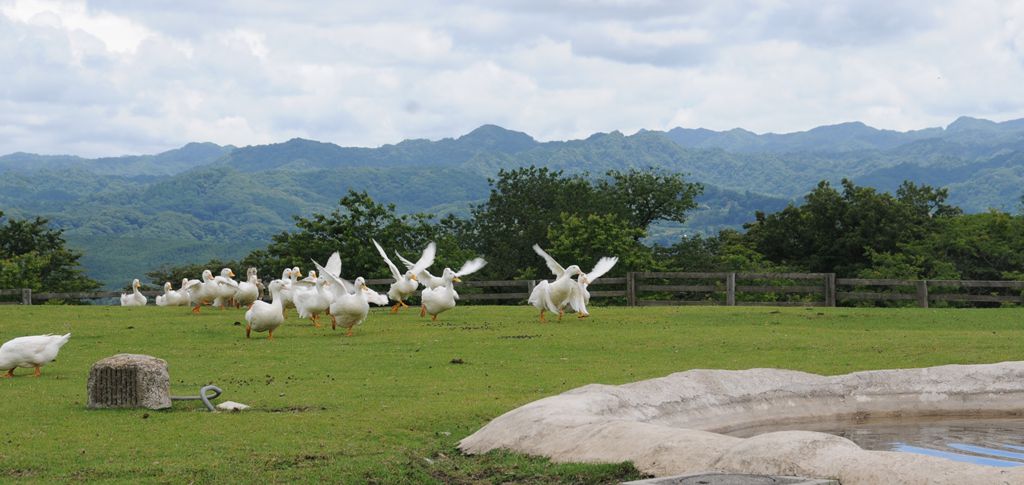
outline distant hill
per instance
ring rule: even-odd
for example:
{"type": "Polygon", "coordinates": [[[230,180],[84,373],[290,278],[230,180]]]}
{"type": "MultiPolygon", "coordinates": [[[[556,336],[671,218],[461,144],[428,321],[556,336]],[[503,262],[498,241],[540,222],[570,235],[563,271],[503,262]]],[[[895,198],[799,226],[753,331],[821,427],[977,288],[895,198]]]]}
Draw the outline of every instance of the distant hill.
{"type": "Polygon", "coordinates": [[[487,180],[501,169],[535,165],[598,176],[611,169],[650,168],[682,172],[707,186],[700,208],[684,226],[665,224],[653,229],[652,239],[669,245],[683,233],[713,232],[726,227],[737,228],[753,219],[754,210],[775,211],[808,192],[818,181],[851,178],[860,183],[891,191],[905,179],[950,188],[952,202],[969,211],[1016,208],[1024,178],[1024,120],[1001,122],[962,117],[945,127],[903,132],[879,130],[857,122],[820,127],[803,132],[783,134],[757,134],[741,129],[723,131],[677,128],[665,132],[644,130],[628,136],[618,132],[598,133],[581,140],[539,142],[526,134],[487,124],[460,137],[434,141],[417,139],[374,148],[349,147],[298,138],[275,144],[240,147],[195,142],[160,154],[87,159],[69,155],[10,154],[0,157],[0,209],[14,216],[45,215],[65,230],[70,242],[88,253],[84,259],[89,274],[114,287],[158,265],[237,257],[266,244],[272,234],[292,228],[294,216],[332,210],[347,189],[365,190],[376,199],[395,204],[399,211],[463,215],[490,193],[487,180]]]}
{"type": "Polygon", "coordinates": [[[222,146],[212,143],[190,143],[180,148],[153,155],[127,156],[88,159],[70,155],[42,155],[23,153],[16,153],[0,156],[0,171],[7,170],[21,172],[31,172],[45,170],[84,170],[99,174],[116,175],[131,177],[136,176],[148,176],[173,175],[211,162],[234,150],[234,146],[222,146]]]}

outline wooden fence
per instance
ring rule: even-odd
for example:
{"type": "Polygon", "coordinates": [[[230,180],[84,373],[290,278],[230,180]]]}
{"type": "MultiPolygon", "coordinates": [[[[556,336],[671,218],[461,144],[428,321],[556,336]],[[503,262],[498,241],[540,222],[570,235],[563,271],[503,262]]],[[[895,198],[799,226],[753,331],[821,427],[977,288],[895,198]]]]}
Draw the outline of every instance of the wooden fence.
{"type": "MultiPolygon", "coordinates": [[[[624,277],[598,279],[589,289],[593,299],[615,298],[629,306],[704,305],[834,306],[840,305],[908,303],[927,308],[931,302],[948,302],[998,304],[1008,303],[1024,304],[1024,281],[934,280],[917,280],[838,278],[832,273],[665,272],[630,272],[624,277]]],[[[457,284],[461,302],[518,304],[524,302],[537,284],[537,280],[507,280],[479,281],[470,280],[457,284]]],[[[74,301],[119,298],[121,291],[60,293],[50,292],[33,292],[29,289],[0,289],[0,303],[15,304],[30,304],[54,300],[74,301]]],[[[370,279],[366,284],[382,289],[391,283],[392,279],[370,279]]],[[[143,291],[151,300],[163,291],[143,291]]]]}

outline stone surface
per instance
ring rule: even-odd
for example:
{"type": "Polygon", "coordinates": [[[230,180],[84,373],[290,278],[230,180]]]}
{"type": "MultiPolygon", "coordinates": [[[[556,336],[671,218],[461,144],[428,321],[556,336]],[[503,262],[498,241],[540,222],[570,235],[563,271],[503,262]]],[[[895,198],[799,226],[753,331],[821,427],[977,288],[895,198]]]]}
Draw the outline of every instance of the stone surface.
{"type": "Polygon", "coordinates": [[[800,477],[745,474],[710,473],[706,474],[683,475],[626,482],[622,485],[840,485],[838,481],[829,479],[811,479],[800,477]]]}
{"type": "Polygon", "coordinates": [[[557,462],[611,462],[632,461],[641,471],[657,476],[714,472],[833,478],[845,485],[889,483],[916,484],[1024,484],[1024,468],[995,468],[915,454],[864,450],[849,440],[829,434],[801,431],[767,433],[743,440],[718,433],[753,426],[850,417],[899,416],[1019,416],[1024,410],[1024,361],[982,365],[953,365],[919,369],[871,371],[829,377],[778,369],[753,369],[742,371],[694,370],[620,386],[589,385],[531,403],[502,415],[459,443],[465,453],[482,453],[499,448],[548,457],[557,462]]]}
{"type": "Polygon", "coordinates": [[[166,361],[152,356],[135,354],[117,354],[94,363],[90,370],[87,387],[89,408],[132,408],[165,409],[171,407],[169,377],[166,361]]]}
{"type": "Polygon", "coordinates": [[[224,411],[241,411],[245,410],[250,409],[250,406],[232,401],[226,401],[216,405],[216,409],[224,411]]]}

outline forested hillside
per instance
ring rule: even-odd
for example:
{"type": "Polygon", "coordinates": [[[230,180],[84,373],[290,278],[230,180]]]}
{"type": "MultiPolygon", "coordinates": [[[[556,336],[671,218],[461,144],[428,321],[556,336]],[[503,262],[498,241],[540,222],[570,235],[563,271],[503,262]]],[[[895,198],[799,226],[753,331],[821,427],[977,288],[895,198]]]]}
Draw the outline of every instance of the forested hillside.
{"type": "Polygon", "coordinates": [[[685,224],[660,223],[650,228],[650,238],[672,245],[684,233],[710,234],[754,220],[754,211],[775,212],[813,189],[821,179],[838,183],[842,178],[890,192],[906,180],[949,189],[948,202],[972,213],[991,207],[1015,211],[1024,183],[1024,119],[1000,123],[963,117],[946,127],[902,132],[875,129],[860,123],[848,123],[788,134],[756,134],[738,129],[721,132],[678,128],[665,132],[643,130],[629,137],[618,132],[596,134],[581,140],[538,142],[528,135],[487,124],[461,137],[438,140],[408,140],[375,148],[353,148],[299,138],[276,144],[238,148],[198,142],[162,154],[91,159],[18,153],[0,157],[0,209],[16,217],[47,216],[64,234],[71,246],[84,252],[82,260],[88,273],[112,288],[161,264],[237,258],[265,245],[272,235],[293,227],[293,218],[331,210],[348,190],[365,191],[376,200],[395,204],[399,213],[466,214],[489,195],[488,180],[501,170],[535,165],[600,179],[608,170],[651,169],[685,174],[687,181],[703,183],[705,189],[685,224]]]}

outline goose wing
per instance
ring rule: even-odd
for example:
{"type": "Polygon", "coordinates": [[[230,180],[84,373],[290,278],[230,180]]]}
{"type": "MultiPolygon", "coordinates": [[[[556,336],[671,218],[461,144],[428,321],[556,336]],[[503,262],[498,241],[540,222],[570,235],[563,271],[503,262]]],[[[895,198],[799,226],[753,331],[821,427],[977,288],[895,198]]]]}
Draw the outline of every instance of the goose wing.
{"type": "Polygon", "coordinates": [[[314,260],[313,262],[316,267],[328,280],[342,288],[347,294],[354,294],[356,290],[355,286],[351,283],[344,279],[336,276],[324,268],[314,260]]]}
{"type": "Polygon", "coordinates": [[[482,258],[476,258],[469,261],[465,262],[458,272],[456,272],[456,276],[459,277],[474,273],[484,267],[488,263],[482,258]]]}
{"type": "Polygon", "coordinates": [[[542,249],[538,244],[533,245],[533,250],[544,259],[550,271],[557,277],[561,277],[565,270],[561,265],[557,262],[546,252],[542,249]]]}
{"type": "Polygon", "coordinates": [[[379,254],[384,260],[389,268],[393,278],[397,281],[402,280],[402,273],[398,269],[394,263],[389,259],[386,253],[379,243],[375,239],[371,239],[379,254]]]}
{"type": "Polygon", "coordinates": [[[618,261],[618,257],[602,257],[590,272],[586,274],[587,282],[592,283],[612,269],[618,261]]]}

